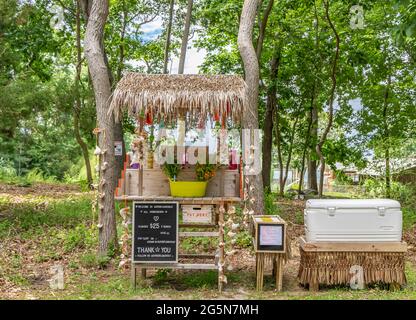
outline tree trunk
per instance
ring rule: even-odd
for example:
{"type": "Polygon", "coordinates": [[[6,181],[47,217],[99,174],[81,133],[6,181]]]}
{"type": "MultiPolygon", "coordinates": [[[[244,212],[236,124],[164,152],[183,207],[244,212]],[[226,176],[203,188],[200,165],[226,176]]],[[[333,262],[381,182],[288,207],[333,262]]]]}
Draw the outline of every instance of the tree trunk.
{"type": "MultiPolygon", "coordinates": [[[[311,113],[308,119],[308,126],[306,131],[305,142],[302,157],[301,170],[298,189],[298,194],[300,194],[302,190],[303,187],[305,170],[305,166],[307,151],[309,147],[310,138],[310,134],[312,125],[312,115],[311,113]]],[[[315,96],[314,93],[314,89],[312,94],[311,101],[311,110],[312,110],[314,103],[315,96]]]]}
{"type": "Polygon", "coordinates": [[[81,137],[79,121],[80,123],[80,113],[82,104],[81,101],[80,89],[81,77],[82,66],[80,30],[80,0],[77,0],[76,13],[76,38],[77,60],[76,72],[75,87],[75,91],[76,99],[73,114],[73,118],[74,132],[77,143],[79,144],[82,152],[86,168],[87,182],[89,188],[92,188],[93,180],[91,166],[89,157],[88,146],[81,137]]]}
{"type": "MultiPolygon", "coordinates": [[[[293,124],[292,129],[289,147],[288,153],[288,157],[286,162],[284,178],[283,179],[283,193],[284,191],[284,187],[285,187],[288,176],[289,169],[291,161],[293,148],[294,140],[295,137],[297,124],[299,120],[299,116],[297,116],[293,124]]],[[[284,195],[282,194],[281,194],[282,196],[284,195]]]]}
{"type": "Polygon", "coordinates": [[[272,83],[268,91],[267,96],[266,109],[264,121],[264,130],[262,151],[263,155],[262,162],[262,172],[263,184],[264,188],[270,190],[271,182],[270,180],[271,176],[272,156],[273,138],[273,118],[275,110],[277,100],[276,96],[277,92],[276,80],[277,80],[279,64],[280,62],[280,50],[271,60],[270,64],[270,68],[271,78],[272,83]]]}
{"type": "MultiPolygon", "coordinates": [[[[310,151],[308,162],[308,189],[315,190],[313,191],[318,192],[317,173],[317,162],[314,158],[313,160],[314,152],[315,152],[312,148],[310,151]]],[[[312,120],[311,131],[310,139],[316,143],[317,143],[318,133],[318,118],[319,120],[318,113],[318,109],[316,101],[311,111],[311,118],[312,120]]]]}
{"type": "MultiPolygon", "coordinates": [[[[259,84],[259,66],[257,56],[253,44],[253,29],[257,10],[260,0],[245,0],[243,5],[238,36],[238,46],[244,66],[245,75],[245,79],[248,89],[248,110],[245,111],[243,117],[243,128],[250,129],[258,129],[258,106],[259,84]]],[[[260,172],[259,174],[248,176],[250,185],[254,187],[249,196],[253,199],[254,197],[254,204],[251,205],[255,211],[256,214],[264,214],[263,186],[262,176],[260,172]]],[[[261,161],[261,159],[254,159],[254,161],[261,161]]]]}
{"type": "Polygon", "coordinates": [[[280,119],[279,108],[277,105],[276,114],[275,128],[276,130],[276,141],[278,158],[279,172],[279,196],[283,197],[284,195],[283,173],[284,171],[283,164],[283,160],[281,142],[282,142],[280,128],[280,119]]]}
{"type": "Polygon", "coordinates": [[[317,78],[322,69],[323,62],[323,58],[320,49],[320,22],[317,8],[315,0],[314,2],[315,30],[315,46],[314,48],[319,57],[314,65],[315,67],[316,75],[313,84],[313,88],[312,92],[313,96],[311,115],[312,122],[310,131],[311,135],[310,139],[311,143],[311,147],[309,151],[308,160],[308,189],[312,190],[318,194],[317,169],[317,162],[315,159],[315,150],[318,143],[319,112],[318,108],[319,86],[320,88],[319,81],[317,78]]]}
{"type": "Polygon", "coordinates": [[[325,129],[317,146],[316,147],[316,151],[320,159],[320,172],[319,189],[318,194],[321,198],[323,194],[323,182],[324,178],[325,166],[326,165],[324,156],[322,152],[322,148],[326,140],[328,134],[332,126],[334,109],[333,106],[335,97],[335,93],[337,82],[336,71],[337,73],[337,65],[339,57],[340,43],[340,39],[337,31],[334,25],[331,20],[329,13],[329,2],[324,1],[326,17],[336,39],[336,50],[334,59],[332,67],[331,77],[332,85],[330,93],[328,117],[328,123],[325,129]]]}
{"type": "Polygon", "coordinates": [[[263,45],[265,34],[267,24],[270,13],[272,10],[274,2],[274,0],[269,0],[268,4],[263,13],[263,15],[262,19],[259,19],[259,33],[256,46],[256,52],[258,60],[259,60],[260,62],[263,45]]]}
{"type": "Polygon", "coordinates": [[[85,54],[88,64],[95,95],[98,128],[101,130],[98,143],[103,153],[100,158],[100,181],[98,190],[100,194],[99,201],[99,254],[104,255],[108,255],[111,248],[117,248],[117,239],[115,215],[114,202],[114,192],[115,188],[114,169],[115,164],[114,151],[114,119],[113,115],[108,115],[111,93],[111,86],[108,67],[105,60],[105,53],[102,45],[105,25],[108,15],[108,0],[93,1],[89,15],[84,42],[85,44],[85,54]]]}
{"type": "Polygon", "coordinates": [[[390,91],[391,80],[391,76],[389,74],[386,87],[384,96],[383,113],[383,128],[384,132],[383,133],[384,139],[383,143],[385,154],[384,153],[385,159],[385,175],[386,195],[387,199],[391,197],[391,178],[390,155],[390,135],[388,123],[388,102],[390,91]]]}
{"type": "Polygon", "coordinates": [[[164,62],[163,73],[166,74],[168,73],[168,69],[169,55],[171,39],[172,23],[173,19],[174,1],[175,0],[171,0],[170,2],[169,15],[169,19],[167,27],[166,38],[164,53],[164,62]]]}
{"type": "Polygon", "coordinates": [[[184,73],[184,69],[186,54],[189,35],[191,20],[192,14],[193,0],[188,0],[187,10],[185,22],[184,32],[183,32],[181,48],[180,56],[179,61],[178,74],[182,74],[184,73]]]}
{"type": "MultiPolygon", "coordinates": [[[[122,121],[119,122],[115,121],[114,128],[114,141],[121,142],[122,148],[122,155],[115,155],[115,165],[114,169],[115,173],[115,185],[117,185],[119,177],[121,179],[121,174],[124,167],[125,156],[126,154],[124,137],[123,126],[122,121]]],[[[118,64],[116,74],[116,82],[120,81],[122,77],[122,71],[124,70],[125,52],[125,39],[128,22],[128,10],[125,1],[123,1],[122,24],[120,38],[119,51],[118,64]]],[[[109,77],[111,86],[113,87],[111,71],[109,77]]],[[[107,57],[106,62],[108,69],[110,68],[107,57]]]]}

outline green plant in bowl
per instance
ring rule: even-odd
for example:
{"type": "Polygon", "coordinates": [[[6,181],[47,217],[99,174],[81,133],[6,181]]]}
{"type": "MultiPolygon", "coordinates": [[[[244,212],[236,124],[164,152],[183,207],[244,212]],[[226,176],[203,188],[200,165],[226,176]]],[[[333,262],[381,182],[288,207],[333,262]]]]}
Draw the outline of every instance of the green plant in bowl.
{"type": "Polygon", "coordinates": [[[181,169],[181,166],[178,164],[169,164],[165,163],[163,166],[163,171],[168,178],[173,181],[175,181],[177,178],[181,169]]]}

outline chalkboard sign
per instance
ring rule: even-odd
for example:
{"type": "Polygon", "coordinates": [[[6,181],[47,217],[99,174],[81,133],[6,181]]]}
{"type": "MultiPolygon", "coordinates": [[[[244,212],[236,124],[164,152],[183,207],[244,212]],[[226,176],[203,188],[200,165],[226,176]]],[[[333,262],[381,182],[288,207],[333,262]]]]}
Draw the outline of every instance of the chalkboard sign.
{"type": "Polygon", "coordinates": [[[134,202],[133,224],[132,261],[139,263],[178,263],[178,202],[134,202]]]}

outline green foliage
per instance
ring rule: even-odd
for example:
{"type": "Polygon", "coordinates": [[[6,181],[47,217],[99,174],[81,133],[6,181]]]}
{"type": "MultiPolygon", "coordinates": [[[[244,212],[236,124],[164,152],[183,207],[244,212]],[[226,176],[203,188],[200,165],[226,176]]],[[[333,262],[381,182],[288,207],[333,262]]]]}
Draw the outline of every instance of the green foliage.
{"type": "Polygon", "coordinates": [[[181,166],[178,164],[171,164],[165,163],[163,166],[163,171],[170,180],[178,179],[177,178],[181,169],[181,166]]]}
{"type": "Polygon", "coordinates": [[[266,192],[264,193],[264,197],[265,213],[263,214],[270,215],[274,215],[278,214],[279,210],[279,208],[276,202],[276,195],[270,192],[266,192]]]}
{"type": "Polygon", "coordinates": [[[416,225],[416,205],[411,206],[413,207],[402,208],[403,216],[403,227],[404,231],[410,231],[414,229],[416,225]]]}
{"type": "Polygon", "coordinates": [[[75,227],[75,228],[70,230],[66,235],[64,243],[64,248],[66,252],[69,252],[76,249],[81,248],[81,249],[90,248],[92,249],[96,245],[98,241],[97,236],[97,232],[96,228],[90,227],[80,224],[75,227]]]}
{"type": "Polygon", "coordinates": [[[109,264],[110,260],[111,259],[107,256],[102,256],[98,255],[95,253],[87,253],[80,257],[80,263],[83,267],[91,269],[103,269],[109,264]]]}
{"type": "MultiPolygon", "coordinates": [[[[63,180],[67,183],[78,183],[81,187],[83,191],[89,190],[88,186],[87,177],[86,165],[83,157],[79,157],[77,161],[65,172],[63,180]]],[[[93,172],[93,179],[94,177],[94,169],[97,164],[97,158],[94,156],[92,148],[89,152],[89,156],[91,168],[93,172]]]]}
{"type": "Polygon", "coordinates": [[[251,234],[247,231],[244,230],[237,233],[236,238],[236,245],[240,247],[241,248],[250,248],[252,245],[252,238],[251,234]]]}
{"type": "Polygon", "coordinates": [[[91,219],[91,198],[86,196],[76,199],[70,197],[64,200],[60,200],[46,201],[42,199],[35,200],[34,202],[27,202],[17,205],[8,202],[6,198],[0,197],[0,208],[3,210],[11,210],[13,214],[8,215],[0,220],[0,238],[10,233],[15,234],[23,233],[27,232],[32,233],[37,230],[41,231],[43,226],[59,226],[69,228],[76,228],[80,223],[84,224],[91,219]]]}
{"type": "Polygon", "coordinates": [[[160,284],[166,281],[171,270],[169,269],[157,269],[157,270],[154,276],[154,281],[156,284],[160,284]]]}
{"type": "Polygon", "coordinates": [[[337,185],[352,185],[353,183],[353,182],[352,178],[347,175],[341,170],[335,170],[335,179],[334,183],[337,185]]]}
{"type": "Polygon", "coordinates": [[[198,181],[208,181],[214,177],[217,169],[217,165],[213,164],[201,164],[197,163],[195,167],[195,171],[196,175],[198,181]]]}
{"type": "MultiPolygon", "coordinates": [[[[416,202],[416,191],[414,186],[402,184],[403,183],[393,181],[391,184],[391,198],[397,200],[403,205],[408,205],[415,206],[416,202]]],[[[385,196],[386,192],[386,188],[385,184],[383,180],[375,179],[366,179],[363,184],[364,194],[370,197],[375,198],[381,198],[385,196]]]]}

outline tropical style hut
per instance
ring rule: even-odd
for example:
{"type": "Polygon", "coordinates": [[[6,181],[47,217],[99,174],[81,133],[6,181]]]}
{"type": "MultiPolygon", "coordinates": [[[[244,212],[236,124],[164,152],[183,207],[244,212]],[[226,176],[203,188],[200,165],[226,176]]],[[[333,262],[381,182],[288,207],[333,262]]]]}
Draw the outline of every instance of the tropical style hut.
{"type": "MultiPolygon", "coordinates": [[[[116,191],[116,200],[127,201],[174,201],[180,204],[183,218],[179,225],[179,239],[189,236],[201,236],[218,237],[218,247],[216,253],[188,254],[180,251],[178,263],[162,266],[183,269],[218,269],[220,291],[226,280],[224,268],[233,268],[224,260],[231,259],[234,251],[224,240],[234,237],[238,230],[234,204],[241,202],[244,194],[241,159],[237,162],[219,166],[192,164],[188,163],[189,159],[179,154],[180,144],[183,143],[185,127],[203,129],[208,121],[216,123],[219,128],[226,129],[231,125],[237,128],[247,104],[247,88],[243,79],[235,75],[177,75],[128,73],[121,79],[114,91],[111,104],[111,110],[120,121],[125,113],[137,120],[136,139],[137,144],[132,146],[136,153],[126,158],[125,168],[116,191]],[[149,141],[154,142],[154,137],[149,139],[149,134],[144,129],[145,125],[153,127],[157,123],[161,127],[172,125],[178,125],[178,145],[174,147],[175,158],[177,162],[181,162],[181,166],[157,164],[153,160],[156,154],[153,146],[149,148],[149,141]],[[205,182],[206,188],[199,196],[191,193],[198,189],[197,184],[177,188],[175,182],[201,182],[205,182]],[[201,229],[205,231],[184,232],[188,227],[201,229]],[[204,260],[212,259],[212,263],[194,263],[198,259],[204,260]],[[224,237],[224,227],[231,231],[224,237]]],[[[224,141],[218,143],[215,150],[210,150],[207,145],[207,159],[213,154],[218,156],[227,146],[224,141]]],[[[133,264],[135,278],[136,267],[142,269],[142,276],[145,275],[146,269],[161,266],[148,264],[144,265],[133,264]]],[[[222,155],[234,159],[237,151],[223,151],[222,155]]],[[[246,225],[248,221],[248,210],[245,209],[241,223],[246,225]]],[[[190,146],[184,146],[185,151],[190,146]]]]}

